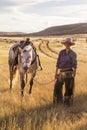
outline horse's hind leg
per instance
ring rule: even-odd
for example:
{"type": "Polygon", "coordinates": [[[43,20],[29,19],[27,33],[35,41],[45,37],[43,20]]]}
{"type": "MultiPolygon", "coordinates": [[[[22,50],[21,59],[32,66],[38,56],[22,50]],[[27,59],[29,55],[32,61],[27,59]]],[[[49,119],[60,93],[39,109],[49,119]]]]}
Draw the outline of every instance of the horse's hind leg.
{"type": "Polygon", "coordinates": [[[12,89],[12,82],[13,78],[12,71],[10,71],[10,93],[12,89]]]}
{"type": "Polygon", "coordinates": [[[11,67],[13,66],[9,67],[10,75],[10,93],[12,89],[12,85],[13,75],[13,67],[11,67]]]}
{"type": "Polygon", "coordinates": [[[30,81],[29,85],[30,84],[29,94],[31,94],[32,91],[33,81],[36,74],[36,72],[34,72],[31,77],[30,81]]]}

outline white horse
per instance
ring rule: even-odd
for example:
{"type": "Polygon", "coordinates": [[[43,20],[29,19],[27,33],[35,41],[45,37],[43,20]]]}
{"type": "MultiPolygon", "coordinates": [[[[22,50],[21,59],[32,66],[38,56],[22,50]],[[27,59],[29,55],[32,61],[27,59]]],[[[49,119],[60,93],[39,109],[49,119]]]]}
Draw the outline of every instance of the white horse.
{"type": "Polygon", "coordinates": [[[33,84],[33,80],[36,74],[36,71],[38,67],[37,56],[36,52],[34,50],[31,46],[32,45],[29,45],[25,46],[22,50],[20,47],[20,54],[18,56],[18,68],[20,76],[21,90],[22,95],[23,95],[24,87],[25,87],[24,74],[26,73],[30,73],[31,74],[30,83],[30,88],[29,93],[31,93],[32,86],[33,84]]]}
{"type": "MultiPolygon", "coordinates": [[[[29,81],[30,85],[29,93],[31,93],[32,88],[33,84],[33,81],[36,74],[36,72],[38,68],[38,60],[37,55],[35,51],[32,47],[31,45],[26,45],[28,46],[25,46],[22,50],[19,46],[16,51],[18,53],[18,57],[16,58],[18,58],[17,62],[18,62],[16,66],[17,66],[16,69],[17,67],[19,72],[20,78],[21,93],[22,97],[24,94],[25,80],[24,81],[25,74],[27,75],[28,73],[31,74],[30,83],[29,81]]],[[[13,76],[15,69],[13,68],[15,68],[14,64],[12,64],[13,62],[11,55],[12,56],[10,53],[13,51],[11,50],[12,51],[8,54],[10,54],[9,63],[9,68],[11,69],[10,72],[10,91],[12,88],[12,84],[13,76]]]]}

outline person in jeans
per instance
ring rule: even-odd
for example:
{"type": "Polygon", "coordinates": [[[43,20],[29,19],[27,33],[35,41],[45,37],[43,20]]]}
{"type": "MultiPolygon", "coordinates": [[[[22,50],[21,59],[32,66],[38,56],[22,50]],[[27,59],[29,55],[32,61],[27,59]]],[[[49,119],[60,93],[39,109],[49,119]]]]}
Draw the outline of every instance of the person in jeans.
{"type": "Polygon", "coordinates": [[[55,78],[56,80],[54,88],[53,98],[53,102],[56,103],[63,103],[63,102],[68,105],[70,104],[70,99],[72,99],[73,95],[74,86],[74,82],[76,73],[77,65],[77,54],[71,49],[71,45],[72,46],[76,44],[72,42],[71,38],[66,38],[65,41],[62,42],[62,43],[65,47],[65,49],[61,50],[59,53],[56,64],[55,78]],[[63,95],[63,91],[62,93],[63,85],[64,83],[65,85],[65,89],[64,98],[63,95]]]}

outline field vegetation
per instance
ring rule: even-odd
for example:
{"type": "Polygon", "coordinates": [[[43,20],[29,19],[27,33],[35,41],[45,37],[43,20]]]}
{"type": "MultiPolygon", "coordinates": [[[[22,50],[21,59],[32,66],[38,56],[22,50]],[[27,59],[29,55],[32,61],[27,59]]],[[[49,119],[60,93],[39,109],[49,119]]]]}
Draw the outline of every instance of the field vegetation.
{"type": "Polygon", "coordinates": [[[77,73],[75,81],[74,100],[74,104],[69,107],[62,105],[53,105],[53,91],[55,82],[54,78],[55,68],[57,56],[60,50],[64,48],[61,44],[61,42],[65,37],[66,36],[60,37],[31,37],[31,40],[37,49],[37,53],[39,54],[43,69],[41,72],[38,68],[37,74],[35,78],[32,93],[31,95],[28,94],[29,86],[27,82],[24,93],[24,97],[22,101],[21,99],[20,92],[20,85],[19,76],[17,81],[13,87],[13,89],[12,93],[10,93],[9,84],[9,77],[8,56],[8,52],[10,47],[15,41],[17,42],[21,40],[25,40],[25,38],[24,37],[18,38],[0,38],[0,107],[0,130],[87,130],[87,69],[86,71],[87,63],[87,45],[86,38],[75,38],[75,41],[76,45],[72,47],[76,52],[78,56],[78,66],[77,73]]]}

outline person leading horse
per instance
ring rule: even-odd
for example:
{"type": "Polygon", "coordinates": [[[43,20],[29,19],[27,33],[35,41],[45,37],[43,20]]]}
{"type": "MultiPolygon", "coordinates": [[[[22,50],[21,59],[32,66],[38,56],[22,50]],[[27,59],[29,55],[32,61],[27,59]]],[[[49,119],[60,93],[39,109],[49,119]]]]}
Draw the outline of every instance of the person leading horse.
{"type": "Polygon", "coordinates": [[[55,77],[56,81],[54,88],[53,102],[56,103],[54,102],[58,103],[62,103],[64,102],[64,104],[68,105],[70,104],[70,100],[73,98],[74,82],[76,73],[77,65],[77,55],[70,47],[76,43],[73,43],[71,39],[71,38],[66,38],[66,40],[61,43],[65,46],[65,49],[61,50],[59,53],[56,65],[55,77]],[[63,99],[63,94],[62,89],[64,82],[65,84],[65,90],[64,97],[63,99]],[[64,98],[64,101],[63,100],[64,98]]]}

